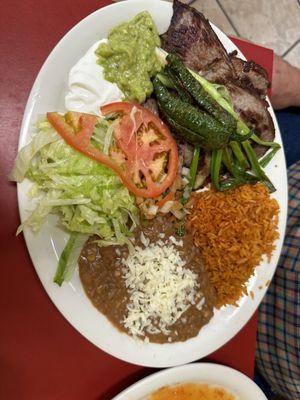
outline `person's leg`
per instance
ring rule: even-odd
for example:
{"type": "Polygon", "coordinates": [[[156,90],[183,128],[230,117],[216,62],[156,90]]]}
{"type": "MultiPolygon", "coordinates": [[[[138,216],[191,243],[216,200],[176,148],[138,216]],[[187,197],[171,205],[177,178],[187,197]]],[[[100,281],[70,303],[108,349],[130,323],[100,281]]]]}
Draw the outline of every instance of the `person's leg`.
{"type": "Polygon", "coordinates": [[[300,160],[300,108],[295,107],[276,111],[276,118],[277,118],[281,133],[286,157],[287,167],[291,165],[300,160]]]}
{"type": "Polygon", "coordinates": [[[255,368],[254,378],[254,382],[259,386],[264,393],[268,400],[273,400],[273,396],[274,396],[269,385],[259,372],[257,368],[255,368]]]}

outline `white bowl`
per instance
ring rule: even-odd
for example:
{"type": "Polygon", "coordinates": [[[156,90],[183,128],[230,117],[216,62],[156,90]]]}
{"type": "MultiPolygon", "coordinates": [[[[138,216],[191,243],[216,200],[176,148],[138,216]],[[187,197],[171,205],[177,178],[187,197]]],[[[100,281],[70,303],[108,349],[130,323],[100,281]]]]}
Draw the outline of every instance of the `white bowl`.
{"type": "Polygon", "coordinates": [[[146,400],[149,395],[155,391],[165,386],[170,386],[178,384],[190,382],[195,383],[206,383],[212,385],[220,386],[227,390],[231,393],[236,396],[236,400],[267,400],[260,388],[250,379],[245,375],[231,368],[217,364],[207,363],[197,363],[164,370],[151,375],[137,382],[116,396],[113,400],[146,400]]]}

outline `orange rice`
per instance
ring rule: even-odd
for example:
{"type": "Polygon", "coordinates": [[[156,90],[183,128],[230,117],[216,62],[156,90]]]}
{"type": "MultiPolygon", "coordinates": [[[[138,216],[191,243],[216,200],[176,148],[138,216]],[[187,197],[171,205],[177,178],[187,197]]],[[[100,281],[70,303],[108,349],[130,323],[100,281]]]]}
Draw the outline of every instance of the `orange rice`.
{"type": "Polygon", "coordinates": [[[192,230],[195,245],[201,249],[206,267],[209,273],[210,279],[217,292],[217,307],[228,304],[235,304],[242,294],[247,294],[246,283],[254,272],[255,268],[261,261],[264,254],[269,261],[275,247],[274,242],[279,236],[278,231],[278,217],[279,207],[277,201],[271,198],[267,189],[262,184],[258,183],[254,185],[246,185],[224,192],[217,192],[212,189],[198,193],[193,194],[190,204],[190,212],[188,220],[188,227],[192,230]]]}

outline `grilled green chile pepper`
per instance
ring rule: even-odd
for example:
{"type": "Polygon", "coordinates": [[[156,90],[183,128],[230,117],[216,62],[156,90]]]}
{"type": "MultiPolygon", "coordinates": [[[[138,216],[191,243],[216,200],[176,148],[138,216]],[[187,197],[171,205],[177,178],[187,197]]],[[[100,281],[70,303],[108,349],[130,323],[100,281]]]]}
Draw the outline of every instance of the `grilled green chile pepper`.
{"type": "Polygon", "coordinates": [[[204,112],[172,95],[161,82],[160,80],[155,77],[153,81],[154,89],[158,102],[160,108],[167,120],[172,126],[175,131],[185,140],[190,143],[206,148],[208,150],[218,149],[226,146],[229,141],[231,133],[222,126],[216,119],[204,112]]]}
{"type": "Polygon", "coordinates": [[[169,54],[166,59],[168,62],[171,69],[176,75],[181,82],[183,86],[190,94],[199,105],[201,107],[214,117],[227,129],[232,132],[236,131],[236,120],[225,110],[205,91],[200,83],[196,80],[178,57],[172,54],[169,54]]]}
{"type": "Polygon", "coordinates": [[[185,141],[191,144],[196,145],[203,147],[205,147],[205,143],[204,139],[203,142],[198,134],[187,128],[174,121],[170,116],[165,113],[161,106],[160,102],[158,102],[158,105],[160,110],[163,117],[163,118],[172,129],[175,132],[185,141]]]}
{"type": "Polygon", "coordinates": [[[171,67],[166,66],[164,70],[169,80],[172,82],[173,86],[173,87],[176,91],[178,95],[181,100],[191,104],[193,103],[193,100],[189,93],[183,88],[181,83],[174,73],[170,68],[171,67]]]}
{"type": "Polygon", "coordinates": [[[239,134],[237,131],[237,121],[232,115],[221,106],[218,103],[203,87],[199,81],[198,82],[179,58],[173,54],[169,54],[166,59],[169,63],[168,65],[171,70],[180,81],[182,85],[200,106],[223,125],[223,127],[232,133],[231,139],[240,142],[245,140],[251,137],[251,133],[244,135],[239,134]]]}

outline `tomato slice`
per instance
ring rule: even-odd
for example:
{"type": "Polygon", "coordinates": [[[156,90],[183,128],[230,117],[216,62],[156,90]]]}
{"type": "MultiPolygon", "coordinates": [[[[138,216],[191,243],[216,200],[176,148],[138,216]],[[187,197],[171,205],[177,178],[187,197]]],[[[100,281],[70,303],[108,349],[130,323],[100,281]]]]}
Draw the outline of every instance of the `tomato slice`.
{"type": "Polygon", "coordinates": [[[105,115],[116,112],[121,113],[122,117],[114,132],[117,148],[110,149],[109,156],[92,146],[90,140],[98,117],[88,114],[69,112],[64,116],[54,112],[47,113],[48,121],[70,146],[91,158],[113,169],[119,176],[126,187],[137,196],[147,198],[154,198],[159,196],[169,188],[176,178],[178,166],[178,152],[177,145],[165,124],[153,114],[139,105],[122,102],[118,103],[112,103],[101,108],[101,112],[105,115]]]}
{"type": "Polygon", "coordinates": [[[178,150],[177,145],[168,128],[158,117],[148,110],[139,105],[126,102],[116,102],[101,107],[102,114],[106,115],[117,112],[122,114],[122,118],[120,123],[115,130],[115,138],[119,147],[126,156],[125,167],[125,174],[128,180],[134,183],[137,189],[134,194],[141,197],[152,198],[158,197],[170,187],[176,178],[178,166],[178,150]]]}
{"type": "Polygon", "coordinates": [[[95,160],[110,167],[118,174],[122,173],[120,167],[109,157],[90,145],[90,141],[95,125],[97,121],[97,117],[92,115],[74,112],[68,113],[64,116],[61,115],[55,112],[49,112],[47,115],[47,119],[64,140],[72,147],[78,151],[95,160]]]}

